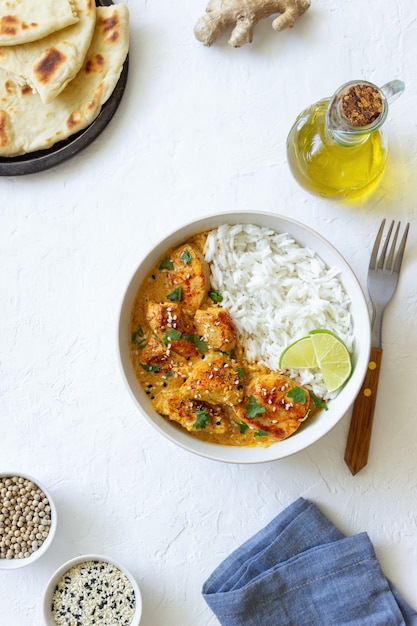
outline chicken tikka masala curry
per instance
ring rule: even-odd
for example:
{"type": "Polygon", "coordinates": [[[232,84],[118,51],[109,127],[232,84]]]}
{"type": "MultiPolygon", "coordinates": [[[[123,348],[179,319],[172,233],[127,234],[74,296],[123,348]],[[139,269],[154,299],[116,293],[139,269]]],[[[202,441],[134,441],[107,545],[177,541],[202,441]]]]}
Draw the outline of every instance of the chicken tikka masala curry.
{"type": "Polygon", "coordinates": [[[228,311],[221,304],[222,294],[211,289],[209,267],[203,256],[207,232],[196,234],[180,246],[170,250],[157,262],[140,287],[136,296],[130,320],[131,358],[136,377],[156,412],[172,421],[195,437],[218,444],[237,446],[268,446],[293,434],[307,418],[314,408],[312,394],[290,378],[261,364],[246,360],[244,346],[240,343],[236,327],[228,311]]]}

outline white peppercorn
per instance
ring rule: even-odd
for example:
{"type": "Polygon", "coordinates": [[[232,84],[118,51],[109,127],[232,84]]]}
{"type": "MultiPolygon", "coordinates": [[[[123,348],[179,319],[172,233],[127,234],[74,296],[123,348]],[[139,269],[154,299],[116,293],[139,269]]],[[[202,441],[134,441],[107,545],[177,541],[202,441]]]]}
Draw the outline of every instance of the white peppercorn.
{"type": "Polygon", "coordinates": [[[40,488],[31,481],[21,476],[0,477],[0,559],[16,559],[27,558],[42,545],[49,533],[51,524],[51,508],[47,498],[40,488]]]}

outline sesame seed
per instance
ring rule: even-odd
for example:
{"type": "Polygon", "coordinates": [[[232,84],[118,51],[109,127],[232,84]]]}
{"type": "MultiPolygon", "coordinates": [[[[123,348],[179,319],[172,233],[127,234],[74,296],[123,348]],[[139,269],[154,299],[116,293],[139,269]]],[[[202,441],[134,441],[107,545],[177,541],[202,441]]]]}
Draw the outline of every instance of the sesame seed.
{"type": "Polygon", "coordinates": [[[136,600],[134,590],[128,578],[115,566],[109,563],[93,560],[78,564],[69,569],[59,580],[52,597],[51,609],[53,618],[58,626],[63,626],[83,624],[90,626],[97,624],[116,626],[128,626],[132,621],[136,607],[136,600]]]}

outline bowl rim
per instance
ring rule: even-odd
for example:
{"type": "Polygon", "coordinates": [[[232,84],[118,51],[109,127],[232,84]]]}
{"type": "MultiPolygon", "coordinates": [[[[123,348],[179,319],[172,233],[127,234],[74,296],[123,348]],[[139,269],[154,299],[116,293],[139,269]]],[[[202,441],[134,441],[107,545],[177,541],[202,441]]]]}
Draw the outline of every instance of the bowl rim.
{"type": "Polygon", "coordinates": [[[335,427],[351,407],[361,387],[369,361],[371,332],[369,311],[364,291],[356,275],[348,262],[332,243],[306,224],[281,214],[265,211],[236,210],[209,214],[181,224],[161,238],[142,255],[124,290],[119,310],[117,329],[117,357],[123,380],[134,403],[151,426],[173,443],[190,452],[211,460],[229,463],[248,464],[270,462],[285,458],[303,450],[318,441],[335,427]],[[360,326],[354,329],[355,343],[352,361],[353,367],[351,376],[336,398],[332,400],[333,418],[321,421],[314,420],[315,430],[311,434],[307,426],[290,437],[267,448],[259,447],[240,447],[227,446],[201,441],[178,429],[154,411],[134,375],[129,353],[128,323],[131,309],[141,279],[151,268],[154,262],[170,247],[177,245],[193,234],[217,227],[222,223],[233,223],[254,224],[282,232],[287,232],[300,244],[311,248],[328,265],[336,266],[340,270],[339,278],[351,297],[351,306],[353,323],[360,321],[360,326]],[[360,341],[360,353],[356,352],[360,341]]]}
{"type": "Polygon", "coordinates": [[[51,509],[51,523],[47,537],[39,548],[28,557],[19,559],[4,559],[0,558],[0,570],[13,570],[28,566],[43,556],[50,546],[54,538],[57,527],[57,512],[55,504],[50,492],[41,481],[29,474],[24,472],[10,470],[12,471],[0,471],[0,478],[9,477],[20,477],[29,480],[39,487],[47,498],[51,509]]]}
{"type": "Polygon", "coordinates": [[[58,581],[62,576],[66,572],[74,566],[78,564],[92,560],[102,561],[112,565],[119,569],[129,580],[131,584],[135,594],[136,607],[134,615],[129,626],[139,626],[141,620],[143,607],[142,596],[139,585],[132,573],[122,564],[117,560],[106,555],[95,553],[88,553],[73,557],[61,564],[50,577],[45,588],[42,601],[42,609],[44,621],[46,626],[56,626],[56,623],[51,614],[50,606],[53,592],[58,581]]]}

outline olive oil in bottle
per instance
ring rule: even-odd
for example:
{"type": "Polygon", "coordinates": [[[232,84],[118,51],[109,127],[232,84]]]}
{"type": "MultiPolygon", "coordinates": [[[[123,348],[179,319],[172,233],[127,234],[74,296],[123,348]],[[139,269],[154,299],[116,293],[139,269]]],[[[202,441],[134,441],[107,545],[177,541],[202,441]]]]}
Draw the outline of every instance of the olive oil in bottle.
{"type": "Polygon", "coordinates": [[[393,81],[380,89],[365,81],[352,81],[342,86],[332,98],[323,99],[304,110],[297,118],[288,136],[287,143],[287,155],[290,168],[296,180],[309,191],[323,196],[344,199],[354,198],[373,190],[381,179],[387,163],[388,145],[385,132],[382,126],[388,113],[388,102],[403,91],[405,85],[400,81],[393,81]]]}

